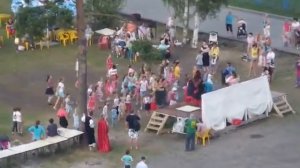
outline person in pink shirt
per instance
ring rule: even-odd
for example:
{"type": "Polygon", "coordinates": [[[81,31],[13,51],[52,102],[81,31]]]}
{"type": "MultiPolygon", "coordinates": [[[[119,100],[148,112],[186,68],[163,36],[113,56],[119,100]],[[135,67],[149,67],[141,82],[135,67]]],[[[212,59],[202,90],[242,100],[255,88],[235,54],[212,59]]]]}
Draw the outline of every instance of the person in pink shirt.
{"type": "Polygon", "coordinates": [[[231,74],[228,78],[227,77],[225,81],[229,86],[239,83],[240,79],[238,75],[237,76],[236,72],[233,72],[232,75],[231,74]]]}
{"type": "Polygon", "coordinates": [[[283,42],[285,47],[287,47],[291,42],[291,22],[289,20],[285,20],[285,22],[283,24],[283,42]]]}

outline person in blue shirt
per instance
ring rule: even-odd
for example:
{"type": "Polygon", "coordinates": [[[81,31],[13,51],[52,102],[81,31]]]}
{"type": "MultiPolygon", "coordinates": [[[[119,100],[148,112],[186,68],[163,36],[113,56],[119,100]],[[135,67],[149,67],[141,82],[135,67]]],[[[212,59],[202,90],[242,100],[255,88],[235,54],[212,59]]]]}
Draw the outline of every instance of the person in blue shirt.
{"type": "Polygon", "coordinates": [[[223,70],[222,75],[222,83],[225,84],[225,79],[229,76],[233,74],[233,72],[237,72],[236,71],[235,67],[232,66],[230,62],[228,62],[227,65],[227,67],[223,70]]]}
{"type": "Polygon", "coordinates": [[[206,82],[204,83],[204,87],[205,93],[208,93],[213,91],[214,89],[212,78],[212,75],[210,74],[208,74],[206,82]]]}
{"type": "Polygon", "coordinates": [[[38,119],[33,127],[32,125],[28,130],[32,135],[32,140],[35,141],[40,140],[45,137],[45,129],[44,127],[40,125],[40,121],[38,119]]]}
{"type": "Polygon", "coordinates": [[[126,150],[125,155],[122,156],[121,161],[123,162],[124,168],[131,168],[131,167],[133,160],[132,156],[130,155],[130,151],[128,150],[126,150]]]}
{"type": "Polygon", "coordinates": [[[111,122],[113,128],[114,126],[115,125],[118,118],[117,109],[119,107],[114,107],[113,109],[112,107],[111,114],[111,122]]]}
{"type": "Polygon", "coordinates": [[[233,33],[233,27],[232,29],[233,25],[234,17],[231,12],[230,10],[226,16],[225,23],[226,21],[226,29],[229,34],[229,31],[232,35],[233,33]]]}

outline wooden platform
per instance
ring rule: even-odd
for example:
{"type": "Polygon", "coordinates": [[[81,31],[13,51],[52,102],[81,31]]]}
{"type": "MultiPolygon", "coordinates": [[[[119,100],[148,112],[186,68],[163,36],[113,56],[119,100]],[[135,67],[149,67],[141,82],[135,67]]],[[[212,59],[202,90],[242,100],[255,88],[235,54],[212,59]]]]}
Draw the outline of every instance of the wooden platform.
{"type": "Polygon", "coordinates": [[[179,108],[180,108],[180,107],[188,105],[189,104],[187,104],[183,102],[184,103],[179,103],[173,106],[171,106],[161,109],[157,110],[157,112],[162,113],[168,115],[172,117],[189,117],[191,113],[192,114],[195,115],[196,118],[201,118],[201,109],[194,111],[190,113],[184,112],[176,109],[179,108]]]}
{"type": "Polygon", "coordinates": [[[155,134],[160,134],[162,131],[169,117],[171,117],[178,118],[176,117],[188,118],[191,114],[195,115],[196,118],[201,118],[201,109],[197,107],[192,106],[188,107],[186,107],[187,111],[183,111],[178,109],[178,108],[186,106],[190,106],[185,103],[180,103],[163,109],[160,109],[153,112],[147,125],[145,129],[145,131],[150,131],[148,130],[154,131],[157,133],[155,134]],[[193,108],[198,108],[197,110],[193,110],[193,108]]]}
{"type": "Polygon", "coordinates": [[[287,113],[291,113],[295,114],[296,113],[288,102],[287,98],[287,94],[285,93],[278,92],[274,91],[271,92],[273,101],[273,104],[274,102],[273,107],[274,109],[278,115],[278,116],[283,117],[285,116],[283,115],[287,113]]]}

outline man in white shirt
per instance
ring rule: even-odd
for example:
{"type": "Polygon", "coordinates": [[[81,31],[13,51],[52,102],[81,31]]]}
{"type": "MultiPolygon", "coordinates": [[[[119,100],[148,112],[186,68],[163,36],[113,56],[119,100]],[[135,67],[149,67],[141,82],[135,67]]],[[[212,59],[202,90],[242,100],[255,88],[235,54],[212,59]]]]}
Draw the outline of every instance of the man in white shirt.
{"type": "Polygon", "coordinates": [[[14,132],[21,134],[22,134],[22,115],[20,111],[21,111],[21,108],[17,107],[13,109],[13,113],[12,118],[13,121],[12,134],[14,134],[14,132]]]}
{"type": "Polygon", "coordinates": [[[141,161],[137,163],[136,168],[148,168],[147,164],[145,163],[146,159],[143,155],[141,158],[141,161]]]}

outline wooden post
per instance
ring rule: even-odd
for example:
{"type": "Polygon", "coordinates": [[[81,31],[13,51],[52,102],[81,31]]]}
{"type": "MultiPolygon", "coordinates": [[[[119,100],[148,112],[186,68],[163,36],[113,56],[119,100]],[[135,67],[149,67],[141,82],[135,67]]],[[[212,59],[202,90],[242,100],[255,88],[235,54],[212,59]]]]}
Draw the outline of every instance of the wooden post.
{"type": "Polygon", "coordinates": [[[84,35],[85,27],[86,27],[85,22],[83,4],[83,0],[78,0],[76,1],[77,13],[77,28],[79,40],[79,58],[78,56],[79,70],[78,74],[79,88],[80,95],[79,104],[79,112],[80,116],[87,113],[87,93],[86,95],[87,87],[87,52],[86,39],[84,35]]]}

